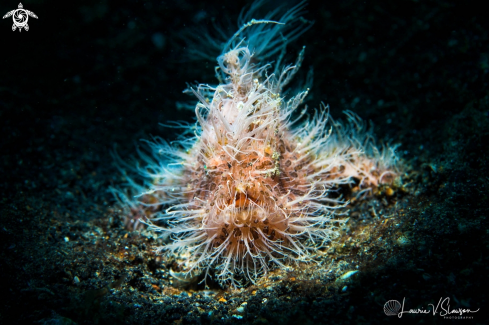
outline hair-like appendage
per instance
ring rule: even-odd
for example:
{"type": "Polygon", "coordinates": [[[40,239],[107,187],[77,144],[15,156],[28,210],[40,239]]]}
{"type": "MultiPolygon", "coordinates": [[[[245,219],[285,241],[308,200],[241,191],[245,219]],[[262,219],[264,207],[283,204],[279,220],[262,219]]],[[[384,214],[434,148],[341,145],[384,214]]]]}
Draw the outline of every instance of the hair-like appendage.
{"type": "MultiPolygon", "coordinates": [[[[298,27],[286,28],[303,10],[305,5],[303,1],[280,16],[280,10],[273,11],[262,20],[250,20],[244,24],[225,45],[222,53],[218,58],[220,84],[216,86],[202,84],[190,89],[199,101],[195,108],[198,125],[193,136],[170,144],[159,137],[147,142],[151,155],[140,153],[144,165],[137,168],[144,181],[143,185],[130,179],[129,184],[138,194],[134,200],[122,191],[117,191],[120,202],[127,207],[129,214],[144,214],[147,224],[155,231],[171,235],[170,242],[157,250],[177,254],[184,272],[204,271],[207,276],[211,270],[219,281],[239,286],[241,279],[254,281],[274,264],[283,267],[291,261],[309,261],[312,251],[326,245],[337,237],[341,228],[347,220],[347,201],[341,196],[342,188],[356,186],[365,197],[381,186],[393,186],[401,175],[393,147],[376,148],[372,133],[355,114],[347,112],[349,122],[345,124],[331,121],[327,107],[322,105],[309,120],[302,122],[305,110],[295,113],[308,93],[307,89],[286,99],[281,93],[300,67],[304,52],[300,53],[295,65],[281,67],[281,58],[274,65],[259,62],[283,51],[288,40],[293,40],[305,30],[298,27]]],[[[263,2],[257,1],[242,19],[247,20],[263,2]]]]}
{"type": "Polygon", "coordinates": [[[278,52],[282,52],[279,60],[284,57],[286,45],[295,40],[312,26],[313,22],[308,21],[301,17],[305,12],[306,1],[301,2],[285,12],[284,8],[285,4],[275,6],[274,10],[270,11],[264,15],[260,14],[269,0],[259,0],[253,2],[249,7],[243,9],[238,19],[238,30],[234,35],[230,35],[221,27],[214,25],[214,31],[206,30],[205,27],[193,30],[187,35],[186,40],[188,47],[189,59],[201,59],[214,60],[219,53],[223,54],[236,47],[240,44],[249,48],[250,51],[256,60],[263,61],[276,56],[278,52]],[[273,22],[275,24],[254,24],[255,20],[252,18],[262,16],[261,21],[273,22]]]}

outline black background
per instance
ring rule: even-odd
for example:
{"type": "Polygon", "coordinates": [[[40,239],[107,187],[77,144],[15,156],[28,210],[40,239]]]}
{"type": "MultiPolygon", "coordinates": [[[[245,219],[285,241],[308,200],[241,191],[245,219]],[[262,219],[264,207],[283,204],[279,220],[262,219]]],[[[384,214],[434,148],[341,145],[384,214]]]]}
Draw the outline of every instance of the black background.
{"type": "MultiPolygon", "coordinates": [[[[249,2],[239,0],[218,2],[176,1],[24,1],[24,8],[33,11],[40,19],[29,18],[30,31],[11,32],[12,18],[0,20],[0,198],[4,210],[33,196],[57,206],[60,211],[83,211],[77,218],[92,220],[100,215],[86,207],[96,205],[109,206],[114,203],[107,187],[122,182],[110,152],[116,143],[122,157],[132,156],[139,139],[154,134],[172,140],[175,130],[163,128],[157,124],[175,120],[194,121],[194,112],[176,109],[176,103],[192,99],[181,92],[188,82],[214,83],[214,61],[191,60],[184,35],[221,25],[230,36],[238,28],[236,22],[241,9],[249,2]],[[85,195],[72,197],[65,194],[79,188],[85,195]],[[154,43],[155,36],[163,40],[162,47],[154,43]]],[[[446,259],[446,264],[436,264],[459,275],[459,264],[483,263],[464,283],[465,296],[486,279],[488,238],[487,230],[487,146],[489,142],[488,121],[489,32],[486,12],[473,2],[451,1],[380,1],[335,1],[311,2],[304,17],[315,22],[314,26],[289,48],[291,63],[302,46],[306,45],[304,69],[314,66],[314,84],[307,103],[313,110],[321,101],[330,104],[332,117],[341,118],[343,110],[348,109],[373,122],[379,139],[402,144],[399,153],[414,169],[425,170],[427,165],[442,167],[443,173],[435,175],[431,185],[422,195],[436,206],[431,212],[424,234],[436,238],[433,248],[450,239],[450,251],[442,249],[440,255],[461,256],[459,260],[446,259]],[[461,219],[471,226],[461,238],[456,227],[461,219]],[[436,223],[445,221],[443,228],[436,223]]],[[[18,237],[13,236],[1,242],[4,256],[2,288],[13,305],[21,304],[23,288],[29,283],[31,274],[17,271],[23,267],[12,263],[23,258],[12,254],[9,249],[18,237]]],[[[49,313],[38,305],[22,311],[29,321],[39,320],[49,313]]],[[[1,1],[0,15],[18,7],[17,2],[1,1]]],[[[473,301],[477,306],[487,300],[487,295],[475,289],[473,301]]],[[[0,318],[13,319],[18,310],[4,309],[0,318]]],[[[271,1],[265,11],[283,2],[271,1]]],[[[418,289],[426,284],[414,282],[413,286],[418,289]]],[[[364,308],[362,316],[369,320],[368,312],[364,308]]]]}

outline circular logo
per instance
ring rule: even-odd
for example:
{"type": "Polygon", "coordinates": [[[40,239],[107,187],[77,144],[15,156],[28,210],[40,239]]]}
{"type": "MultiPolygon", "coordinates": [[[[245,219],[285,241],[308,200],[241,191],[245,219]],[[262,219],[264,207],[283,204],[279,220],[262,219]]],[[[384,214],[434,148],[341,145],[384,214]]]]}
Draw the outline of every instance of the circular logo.
{"type": "Polygon", "coordinates": [[[396,315],[398,314],[401,308],[401,304],[396,300],[391,300],[387,302],[386,302],[384,306],[384,311],[387,316],[391,316],[396,315]]]}
{"type": "Polygon", "coordinates": [[[13,15],[14,24],[18,27],[22,27],[26,25],[28,20],[28,16],[26,11],[22,9],[18,9],[14,12],[16,13],[13,15]]]}

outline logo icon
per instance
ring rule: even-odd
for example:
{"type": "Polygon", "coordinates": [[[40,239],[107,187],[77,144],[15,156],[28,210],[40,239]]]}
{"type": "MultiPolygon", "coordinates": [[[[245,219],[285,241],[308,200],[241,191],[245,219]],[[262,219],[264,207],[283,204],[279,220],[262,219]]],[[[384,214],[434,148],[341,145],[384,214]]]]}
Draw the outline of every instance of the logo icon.
{"type": "Polygon", "coordinates": [[[22,3],[19,3],[18,8],[9,12],[3,16],[3,19],[7,18],[11,16],[13,17],[13,21],[14,23],[12,26],[12,31],[14,31],[18,28],[20,33],[22,29],[23,27],[27,32],[29,29],[29,27],[27,23],[28,21],[28,17],[30,16],[34,18],[38,19],[37,15],[36,15],[31,11],[23,9],[23,7],[22,3]]]}
{"type": "Polygon", "coordinates": [[[387,316],[389,316],[398,315],[398,314],[401,309],[401,304],[396,300],[389,300],[384,306],[384,311],[387,316]]]}

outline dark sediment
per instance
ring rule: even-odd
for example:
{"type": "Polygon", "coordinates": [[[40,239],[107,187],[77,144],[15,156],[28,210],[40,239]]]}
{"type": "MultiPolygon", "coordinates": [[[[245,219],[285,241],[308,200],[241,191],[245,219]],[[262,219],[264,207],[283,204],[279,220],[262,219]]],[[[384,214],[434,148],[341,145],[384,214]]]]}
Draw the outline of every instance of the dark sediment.
{"type": "MultiPolygon", "coordinates": [[[[303,44],[307,46],[303,71],[313,65],[315,77],[307,105],[318,108],[320,100],[330,104],[332,116],[339,119],[346,108],[373,122],[378,139],[402,144],[398,152],[412,169],[407,178],[407,193],[392,203],[377,199],[354,210],[341,240],[316,254],[319,264],[298,265],[288,270],[276,270],[257,284],[238,290],[226,290],[211,282],[209,290],[195,282],[178,280],[169,273],[175,262],[152,252],[158,241],[152,232],[126,230],[108,188],[124,182],[110,153],[115,143],[120,156],[128,158],[135,153],[134,142],[151,134],[175,139],[174,130],[157,126],[172,120],[193,121],[193,112],[177,109],[176,103],[189,99],[181,92],[189,81],[214,82],[214,61],[188,61],[183,58],[186,50],[180,36],[192,26],[212,25],[212,21],[235,21],[245,1],[232,1],[217,5],[183,2],[123,4],[105,1],[89,1],[80,6],[59,2],[38,1],[24,6],[38,15],[39,19],[29,18],[30,31],[12,32],[10,19],[2,20],[2,75],[0,79],[0,119],[2,134],[0,145],[0,241],[1,289],[0,324],[38,323],[93,324],[101,323],[154,324],[246,323],[253,324],[382,323],[396,317],[384,315],[383,306],[389,300],[406,300],[406,308],[427,308],[448,296],[451,308],[480,309],[470,321],[481,324],[487,321],[488,296],[483,285],[487,280],[489,236],[488,230],[489,56],[489,31],[482,9],[448,1],[347,2],[309,5],[305,18],[316,21],[310,32],[290,47],[291,62],[303,44]],[[359,271],[347,279],[340,278],[352,270],[359,271]]],[[[441,315],[405,315],[395,321],[438,323],[447,322],[441,315]]],[[[2,13],[15,9],[1,3],[2,13]]]]}

